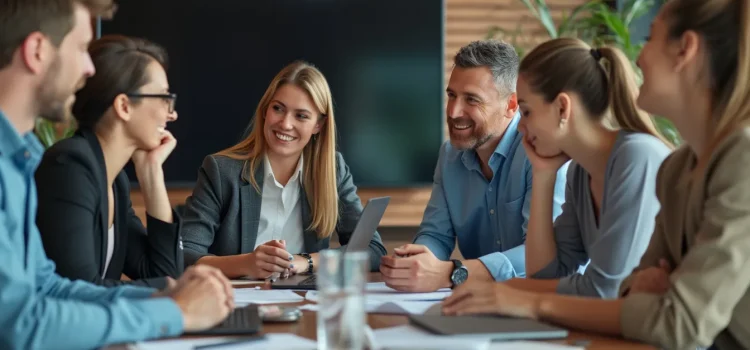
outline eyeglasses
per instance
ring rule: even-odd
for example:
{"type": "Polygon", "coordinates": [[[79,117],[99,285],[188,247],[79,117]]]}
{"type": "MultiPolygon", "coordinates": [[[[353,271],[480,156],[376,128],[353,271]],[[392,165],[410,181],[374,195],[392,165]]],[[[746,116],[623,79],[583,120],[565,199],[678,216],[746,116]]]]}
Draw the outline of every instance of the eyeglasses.
{"type": "Polygon", "coordinates": [[[159,98],[163,99],[168,102],[168,106],[169,108],[168,112],[171,114],[175,112],[175,110],[177,95],[176,93],[158,94],[145,94],[133,93],[131,94],[126,94],[126,96],[133,98],[159,98]]]}

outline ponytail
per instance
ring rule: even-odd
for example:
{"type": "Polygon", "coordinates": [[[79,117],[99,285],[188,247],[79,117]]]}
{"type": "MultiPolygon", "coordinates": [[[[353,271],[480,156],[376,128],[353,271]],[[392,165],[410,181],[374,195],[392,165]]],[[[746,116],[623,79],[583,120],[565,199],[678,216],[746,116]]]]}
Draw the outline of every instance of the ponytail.
{"type": "Polygon", "coordinates": [[[622,129],[637,132],[646,133],[658,138],[668,146],[673,147],[673,145],[663,136],[658,131],[650,115],[636,106],[636,100],[639,89],[635,80],[635,73],[629,60],[619,49],[608,47],[603,47],[598,49],[594,49],[601,57],[605,61],[599,63],[603,68],[607,77],[611,114],[617,126],[622,129]]]}
{"type": "Polygon", "coordinates": [[[538,46],[525,56],[520,65],[519,72],[527,79],[533,90],[541,94],[546,102],[552,102],[562,91],[575,92],[590,116],[605,124],[614,124],[618,128],[653,135],[672,148],[671,143],[657,131],[653,121],[648,114],[636,107],[635,101],[638,89],[635,79],[635,74],[630,62],[619,49],[608,47],[593,49],[587,44],[579,39],[566,37],[549,40],[538,46]]]}

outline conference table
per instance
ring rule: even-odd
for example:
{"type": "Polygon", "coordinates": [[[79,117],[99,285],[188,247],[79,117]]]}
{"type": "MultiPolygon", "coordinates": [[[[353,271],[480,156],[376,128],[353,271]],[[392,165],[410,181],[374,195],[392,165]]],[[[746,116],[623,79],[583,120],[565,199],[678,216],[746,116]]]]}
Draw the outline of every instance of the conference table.
{"type": "MultiPolygon", "coordinates": [[[[655,347],[622,339],[573,330],[569,330],[569,336],[563,340],[556,340],[548,342],[563,344],[582,346],[588,350],[607,349],[656,349],[655,347]]],[[[314,311],[303,311],[303,315],[298,322],[290,323],[264,323],[263,328],[263,333],[291,333],[309,339],[316,340],[316,315],[314,311]]],[[[408,324],[408,317],[404,315],[372,314],[367,314],[367,321],[372,329],[392,327],[408,324]]],[[[268,284],[249,283],[238,283],[234,288],[254,288],[259,286],[263,289],[269,288],[268,284]]],[[[370,273],[369,279],[372,283],[382,281],[380,273],[370,273]]],[[[306,300],[299,303],[285,303],[280,305],[291,306],[297,306],[311,303],[306,300]]],[[[107,347],[107,349],[127,349],[124,345],[107,347]]],[[[297,292],[304,296],[304,292],[297,292]]]]}

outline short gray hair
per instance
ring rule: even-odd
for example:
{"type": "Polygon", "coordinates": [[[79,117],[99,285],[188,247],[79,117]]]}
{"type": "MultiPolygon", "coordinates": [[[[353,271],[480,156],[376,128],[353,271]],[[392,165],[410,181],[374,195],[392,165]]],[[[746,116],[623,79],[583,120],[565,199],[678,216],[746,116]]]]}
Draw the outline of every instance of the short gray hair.
{"type": "Polygon", "coordinates": [[[454,65],[463,68],[488,67],[492,73],[497,87],[501,94],[505,95],[516,92],[516,84],[518,76],[519,66],[519,57],[514,47],[511,45],[502,41],[489,39],[489,40],[474,41],[460,49],[454,58],[454,65]]]}

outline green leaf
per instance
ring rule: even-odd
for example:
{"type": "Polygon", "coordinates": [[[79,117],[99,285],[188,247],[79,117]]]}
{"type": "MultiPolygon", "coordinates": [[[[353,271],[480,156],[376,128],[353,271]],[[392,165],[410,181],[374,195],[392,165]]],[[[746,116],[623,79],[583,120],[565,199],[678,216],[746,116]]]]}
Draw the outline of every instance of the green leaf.
{"type": "Polygon", "coordinates": [[[577,22],[579,15],[588,14],[590,15],[590,12],[603,4],[600,0],[594,0],[578,6],[574,8],[569,16],[564,16],[562,21],[558,28],[558,33],[561,37],[564,34],[566,34],[577,26],[577,22]]]}
{"type": "Polygon", "coordinates": [[[649,11],[655,4],[653,0],[629,0],[623,7],[622,12],[624,16],[623,21],[626,26],[629,28],[633,20],[642,16],[649,12],[649,11]]]}

